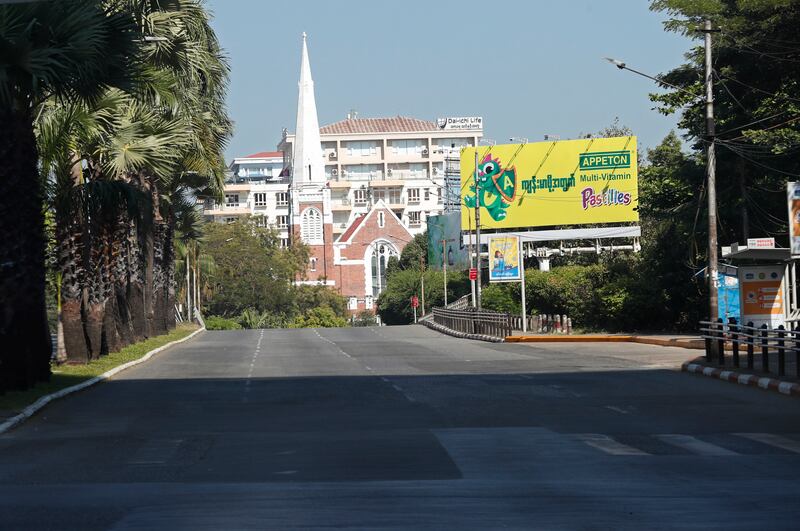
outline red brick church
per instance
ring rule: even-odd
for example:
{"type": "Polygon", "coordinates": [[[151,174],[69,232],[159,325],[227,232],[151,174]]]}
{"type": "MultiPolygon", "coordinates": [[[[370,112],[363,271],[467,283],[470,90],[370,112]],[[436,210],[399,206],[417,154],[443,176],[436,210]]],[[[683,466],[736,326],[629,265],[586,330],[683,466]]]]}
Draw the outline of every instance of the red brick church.
{"type": "Polygon", "coordinates": [[[305,33],[303,40],[295,141],[292,156],[291,213],[291,234],[310,247],[310,258],[306,273],[296,282],[327,285],[337,290],[348,299],[348,309],[352,312],[374,309],[377,296],[386,287],[386,265],[391,256],[399,256],[405,246],[413,237],[395,213],[380,200],[374,203],[366,214],[354,219],[342,234],[334,242],[332,226],[331,194],[324,172],[324,161],[305,33]]]}

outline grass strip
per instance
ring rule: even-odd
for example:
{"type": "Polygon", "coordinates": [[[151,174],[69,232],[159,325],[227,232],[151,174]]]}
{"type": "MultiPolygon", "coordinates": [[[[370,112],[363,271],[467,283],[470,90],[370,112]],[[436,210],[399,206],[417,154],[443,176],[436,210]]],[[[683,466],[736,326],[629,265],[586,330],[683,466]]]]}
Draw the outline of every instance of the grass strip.
{"type": "Polygon", "coordinates": [[[170,332],[130,345],[117,352],[108,355],[84,365],[51,365],[52,374],[49,382],[41,382],[34,387],[24,391],[9,391],[0,396],[0,418],[12,416],[41,397],[67,387],[72,386],[99,375],[122,364],[139,359],[152,350],[171,342],[184,338],[199,328],[196,324],[182,323],[170,332]]]}

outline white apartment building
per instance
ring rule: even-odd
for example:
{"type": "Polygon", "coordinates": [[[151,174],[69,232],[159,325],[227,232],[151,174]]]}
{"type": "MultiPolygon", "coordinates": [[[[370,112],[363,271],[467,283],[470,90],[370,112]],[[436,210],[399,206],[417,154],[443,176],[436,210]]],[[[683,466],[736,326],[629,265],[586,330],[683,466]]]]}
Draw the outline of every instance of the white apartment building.
{"type": "MultiPolygon", "coordinates": [[[[343,233],[353,220],[364,214],[380,199],[387,204],[413,235],[425,231],[427,217],[443,211],[444,193],[445,156],[450,151],[459,152],[462,147],[477,145],[483,133],[481,119],[441,119],[436,122],[400,116],[389,118],[360,118],[350,115],[344,120],[320,127],[320,137],[323,154],[325,177],[330,187],[334,237],[343,233]]],[[[295,138],[293,134],[285,134],[277,149],[291,155],[295,138]]]]}

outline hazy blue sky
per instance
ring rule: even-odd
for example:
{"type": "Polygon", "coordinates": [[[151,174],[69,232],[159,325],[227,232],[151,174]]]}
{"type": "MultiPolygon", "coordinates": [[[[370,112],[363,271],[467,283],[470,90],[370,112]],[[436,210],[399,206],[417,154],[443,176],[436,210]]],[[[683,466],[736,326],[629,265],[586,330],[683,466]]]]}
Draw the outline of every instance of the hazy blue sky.
{"type": "Polygon", "coordinates": [[[227,153],[228,158],[276,148],[282,126],[293,132],[300,61],[301,32],[307,31],[320,125],[343,119],[350,108],[358,109],[360,117],[405,115],[430,120],[443,116],[484,116],[485,137],[504,143],[511,136],[540,141],[545,133],[568,138],[602,129],[617,117],[640,137],[640,147],[653,147],[675,125],[676,117],[665,117],[653,111],[647,93],[658,90],[652,81],[615,68],[601,59],[606,56],[622,59],[633,68],[655,75],[681,63],[692,41],[662,30],[663,14],[649,12],[647,0],[478,1],[323,1],[207,0],[215,16],[214,27],[230,58],[232,70],[228,106],[237,128],[227,153]]]}

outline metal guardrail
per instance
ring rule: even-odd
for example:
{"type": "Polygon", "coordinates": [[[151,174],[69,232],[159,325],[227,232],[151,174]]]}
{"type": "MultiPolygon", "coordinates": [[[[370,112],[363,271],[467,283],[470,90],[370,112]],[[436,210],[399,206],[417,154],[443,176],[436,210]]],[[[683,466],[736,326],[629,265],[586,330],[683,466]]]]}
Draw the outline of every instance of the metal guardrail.
{"type": "MultiPolygon", "coordinates": [[[[572,323],[571,319],[565,315],[549,314],[543,314],[541,315],[527,315],[526,331],[530,333],[541,334],[551,333],[560,334],[571,334],[572,330],[572,323]]],[[[511,325],[514,330],[523,330],[522,323],[522,316],[513,314],[510,317],[511,321],[511,325]]]]}
{"type": "Polygon", "coordinates": [[[433,312],[433,322],[455,331],[470,334],[488,335],[494,337],[504,338],[511,335],[512,328],[510,315],[505,313],[471,310],[457,310],[434,307],[433,312]]]}
{"type": "Polygon", "coordinates": [[[795,370],[795,376],[800,378],[800,330],[788,330],[782,325],[775,329],[769,329],[766,324],[756,327],[751,321],[744,325],[737,323],[736,319],[731,318],[728,323],[724,323],[721,318],[716,321],[699,321],[701,336],[705,342],[706,360],[711,362],[715,356],[719,366],[725,366],[726,356],[726,342],[730,342],[731,346],[733,366],[738,368],[741,364],[740,349],[744,347],[746,354],[746,368],[754,369],[756,348],[760,350],[761,358],[761,370],[769,373],[769,361],[771,355],[777,355],[778,376],[786,376],[786,353],[794,353],[796,365],[795,370]]]}

